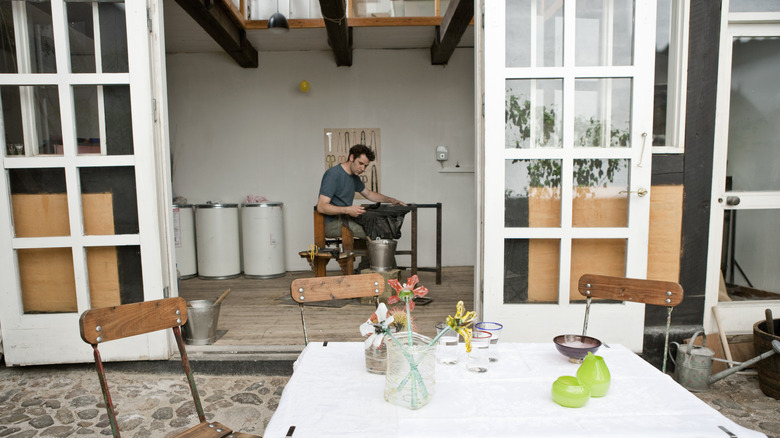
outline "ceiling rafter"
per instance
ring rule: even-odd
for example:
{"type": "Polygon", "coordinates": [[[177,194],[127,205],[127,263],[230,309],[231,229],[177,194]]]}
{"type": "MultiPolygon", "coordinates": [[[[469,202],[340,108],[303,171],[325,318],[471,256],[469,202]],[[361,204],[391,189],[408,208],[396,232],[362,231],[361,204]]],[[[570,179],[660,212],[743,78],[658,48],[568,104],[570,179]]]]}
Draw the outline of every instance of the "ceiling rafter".
{"type": "Polygon", "coordinates": [[[236,21],[234,12],[228,9],[224,1],[202,0],[175,0],[179,5],[243,68],[258,68],[258,52],[247,39],[246,32],[242,23],[236,21]]]}
{"type": "Polygon", "coordinates": [[[443,65],[447,64],[474,16],[474,4],[473,0],[451,0],[444,16],[443,16],[441,25],[436,27],[436,36],[431,49],[431,61],[432,65],[443,65]]]}
{"type": "Polygon", "coordinates": [[[346,14],[346,6],[344,0],[320,0],[320,7],[327,33],[329,45],[333,51],[336,59],[337,66],[352,66],[352,28],[348,26],[346,14]]]}

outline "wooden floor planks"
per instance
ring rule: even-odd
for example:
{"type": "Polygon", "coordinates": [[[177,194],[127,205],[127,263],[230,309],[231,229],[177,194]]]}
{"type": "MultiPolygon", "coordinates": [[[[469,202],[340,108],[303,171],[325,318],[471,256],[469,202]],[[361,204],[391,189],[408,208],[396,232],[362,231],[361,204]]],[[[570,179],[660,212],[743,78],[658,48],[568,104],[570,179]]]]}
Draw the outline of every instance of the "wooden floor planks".
{"type": "MultiPolygon", "coordinates": [[[[180,295],[188,301],[199,299],[215,300],[225,289],[230,288],[233,292],[222,302],[218,327],[218,340],[212,345],[223,348],[233,346],[292,346],[304,344],[299,306],[290,299],[290,285],[294,279],[313,276],[311,271],[288,272],[282,277],[270,279],[246,279],[242,277],[225,280],[207,280],[196,278],[181,281],[180,295]]],[[[435,285],[435,273],[419,272],[420,283],[429,289],[428,297],[434,299],[430,304],[416,307],[412,314],[418,331],[427,336],[435,335],[435,324],[444,321],[447,315],[454,315],[457,301],[463,300],[468,310],[473,308],[474,294],[473,267],[443,267],[441,285],[435,285]]],[[[361,304],[357,300],[339,308],[307,306],[305,310],[306,322],[310,341],[362,341],[358,328],[373,312],[373,305],[361,304]]],[[[407,270],[401,277],[403,283],[409,274],[407,270]]]]}

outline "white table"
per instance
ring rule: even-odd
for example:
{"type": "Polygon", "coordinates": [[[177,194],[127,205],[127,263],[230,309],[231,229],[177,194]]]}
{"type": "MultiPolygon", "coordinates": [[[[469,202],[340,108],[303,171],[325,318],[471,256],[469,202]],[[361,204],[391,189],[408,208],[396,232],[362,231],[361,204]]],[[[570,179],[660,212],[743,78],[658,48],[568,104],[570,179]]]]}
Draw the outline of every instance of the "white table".
{"type": "Polygon", "coordinates": [[[366,373],[362,343],[331,343],[324,347],[322,343],[310,343],[301,354],[275,413],[263,434],[265,438],[382,437],[572,437],[731,437],[765,437],[765,435],[742,427],[725,417],[623,346],[602,347],[597,354],[603,356],[611,372],[612,382],[608,394],[601,398],[591,398],[583,408],[563,408],[551,400],[551,384],[560,375],[575,375],[578,366],[557,352],[553,344],[501,344],[501,361],[492,364],[488,373],[478,374],[468,372],[462,362],[456,365],[437,365],[434,393],[430,402],[416,411],[392,405],[383,399],[385,376],[366,373]],[[295,426],[294,433],[288,435],[291,426],[295,426]]]}

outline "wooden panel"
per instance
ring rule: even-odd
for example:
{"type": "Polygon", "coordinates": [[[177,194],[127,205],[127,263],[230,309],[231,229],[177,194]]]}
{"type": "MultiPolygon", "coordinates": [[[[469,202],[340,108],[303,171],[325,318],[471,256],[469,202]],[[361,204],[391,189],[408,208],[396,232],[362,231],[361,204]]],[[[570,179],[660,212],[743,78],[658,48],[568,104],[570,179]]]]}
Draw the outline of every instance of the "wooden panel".
{"type": "MultiPolygon", "coordinates": [[[[679,277],[680,263],[682,212],[682,186],[653,186],[651,193],[649,235],[647,278],[677,282],[679,277]]],[[[570,292],[570,299],[575,300],[583,299],[577,291],[577,279],[586,272],[617,276],[625,275],[625,244],[618,240],[609,240],[601,242],[594,240],[574,240],[572,251],[572,270],[570,292]]],[[[557,302],[559,258],[559,243],[555,240],[532,239],[529,243],[529,267],[528,296],[529,302],[557,302]]],[[[560,197],[543,191],[546,189],[531,188],[529,202],[529,227],[558,227],[560,220],[560,197]]],[[[582,198],[575,199],[573,207],[583,219],[590,213],[595,218],[597,213],[602,220],[616,224],[625,219],[625,203],[601,199],[582,198]]]]}
{"type": "Polygon", "coordinates": [[[570,283],[570,301],[583,300],[577,290],[577,281],[581,275],[588,273],[596,273],[604,275],[625,276],[626,241],[622,239],[577,239],[572,241],[572,261],[570,283]]]}
{"type": "Polygon", "coordinates": [[[24,313],[77,312],[77,306],[75,280],[71,248],[45,248],[43,249],[25,249],[17,251],[17,255],[24,313]]]}
{"type": "Polygon", "coordinates": [[[93,247],[86,248],[90,298],[90,305],[92,309],[97,308],[113,306],[121,304],[119,279],[117,251],[115,247],[93,247]]]}
{"type": "Polygon", "coordinates": [[[601,275],[586,274],[579,278],[578,287],[579,291],[583,296],[587,296],[624,301],[635,302],[664,306],[675,306],[683,300],[683,290],[679,284],[672,282],[634,279],[601,275]]]}
{"type": "MultiPolygon", "coordinates": [[[[72,253],[70,248],[23,250],[17,252],[21,282],[22,298],[25,313],[52,312],[76,312],[77,308],[72,253]]],[[[19,237],[70,236],[67,199],[65,194],[12,194],[15,233],[19,237]]],[[[87,248],[87,263],[92,307],[102,307],[121,304],[117,253],[114,247],[87,248]]],[[[110,193],[82,194],[85,233],[92,235],[114,235],[113,199],[110,193]]]]}
{"type": "Polygon", "coordinates": [[[156,331],[182,325],[186,322],[187,315],[186,302],[180,297],[164,299],[89,310],[83,313],[80,319],[80,327],[82,339],[87,343],[96,344],[98,336],[102,338],[100,342],[104,342],[156,331]],[[100,331],[97,331],[96,327],[100,327],[100,331]]]}
{"type": "Polygon", "coordinates": [[[384,280],[381,274],[362,274],[356,275],[308,278],[294,280],[291,286],[291,297],[297,302],[302,303],[372,296],[379,296],[384,290],[384,280]]]}
{"type": "Polygon", "coordinates": [[[84,226],[84,231],[86,235],[114,235],[113,197],[111,193],[95,193],[93,194],[82,194],[82,206],[84,226]]]}
{"type": "Polygon", "coordinates": [[[651,193],[647,275],[648,279],[662,280],[675,282],[679,282],[681,241],[683,186],[653,186],[651,193]]]}
{"type": "Polygon", "coordinates": [[[12,194],[12,200],[14,231],[16,237],[31,237],[64,236],[70,235],[70,229],[68,213],[67,199],[65,194],[12,194]]]}

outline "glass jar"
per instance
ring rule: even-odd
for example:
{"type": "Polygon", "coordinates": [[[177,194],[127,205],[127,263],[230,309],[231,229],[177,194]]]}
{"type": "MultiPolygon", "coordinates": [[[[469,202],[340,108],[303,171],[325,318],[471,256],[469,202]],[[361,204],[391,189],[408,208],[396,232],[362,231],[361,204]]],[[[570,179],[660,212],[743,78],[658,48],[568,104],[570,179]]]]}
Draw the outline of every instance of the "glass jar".
{"type": "Polygon", "coordinates": [[[431,339],[427,337],[416,333],[412,334],[412,345],[408,346],[408,337],[405,332],[395,334],[396,342],[389,337],[385,338],[387,351],[387,364],[384,397],[388,402],[411,409],[417,409],[428,403],[434,391],[435,379],[435,361],[436,345],[430,345],[431,339]]]}
{"type": "Polygon", "coordinates": [[[384,340],[378,348],[371,344],[365,349],[365,356],[366,370],[370,373],[384,375],[386,371],[387,361],[387,348],[384,340]]]}

